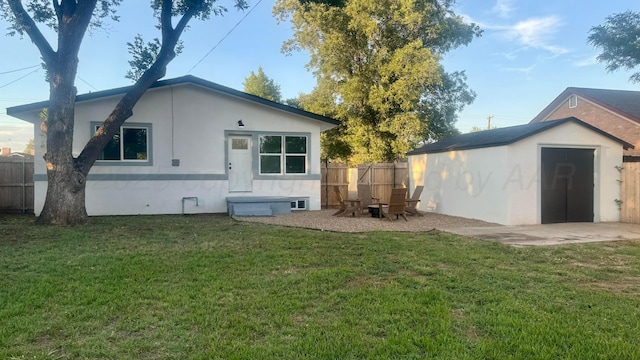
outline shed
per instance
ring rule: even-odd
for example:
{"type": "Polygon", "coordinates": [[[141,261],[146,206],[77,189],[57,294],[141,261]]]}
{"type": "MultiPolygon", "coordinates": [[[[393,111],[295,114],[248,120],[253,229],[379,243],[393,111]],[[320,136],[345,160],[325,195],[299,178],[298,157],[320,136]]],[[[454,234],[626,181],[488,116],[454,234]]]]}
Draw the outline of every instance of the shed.
{"type": "Polygon", "coordinates": [[[484,131],[451,137],[435,143],[428,144],[409,153],[410,186],[424,185],[420,206],[420,210],[477,219],[507,225],[517,225],[568,222],[619,221],[620,173],[624,149],[633,148],[632,145],[574,117],[484,131]]]}

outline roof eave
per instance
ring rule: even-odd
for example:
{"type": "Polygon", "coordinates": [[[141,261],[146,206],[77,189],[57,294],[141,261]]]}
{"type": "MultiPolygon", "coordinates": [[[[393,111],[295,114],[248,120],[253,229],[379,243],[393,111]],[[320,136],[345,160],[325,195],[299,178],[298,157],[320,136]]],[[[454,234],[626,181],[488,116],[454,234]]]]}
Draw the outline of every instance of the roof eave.
{"type": "MultiPolygon", "coordinates": [[[[149,89],[157,88],[174,85],[188,84],[189,83],[196,85],[201,86],[210,90],[256,103],[318,121],[332,125],[328,129],[335,127],[341,123],[334,119],[283,104],[275,102],[212,82],[190,75],[186,75],[181,77],[163,80],[158,81],[151,85],[149,89]]],[[[40,111],[48,106],[49,100],[39,102],[11,107],[7,108],[7,114],[14,117],[27,121],[31,123],[35,123],[35,121],[28,118],[21,117],[21,114],[30,113],[34,111],[40,111]]],[[[91,93],[83,94],[76,96],[76,103],[87,101],[100,99],[113,96],[122,95],[126,93],[134,87],[132,86],[127,86],[91,93]]]]}

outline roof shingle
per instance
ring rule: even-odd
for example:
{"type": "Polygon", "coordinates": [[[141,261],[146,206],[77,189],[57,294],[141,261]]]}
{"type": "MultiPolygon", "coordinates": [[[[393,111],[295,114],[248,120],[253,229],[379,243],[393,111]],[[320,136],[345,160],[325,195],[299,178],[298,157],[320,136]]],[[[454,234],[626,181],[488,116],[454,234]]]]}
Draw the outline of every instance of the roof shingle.
{"type": "Polygon", "coordinates": [[[609,138],[622,144],[625,149],[634,148],[632,145],[601,130],[581,121],[574,117],[571,117],[562,119],[533,123],[489,130],[459,135],[444,139],[435,143],[425,145],[406,154],[411,155],[437,153],[458,150],[465,150],[508,145],[565,123],[569,122],[573,122],[597,132],[609,138]]]}

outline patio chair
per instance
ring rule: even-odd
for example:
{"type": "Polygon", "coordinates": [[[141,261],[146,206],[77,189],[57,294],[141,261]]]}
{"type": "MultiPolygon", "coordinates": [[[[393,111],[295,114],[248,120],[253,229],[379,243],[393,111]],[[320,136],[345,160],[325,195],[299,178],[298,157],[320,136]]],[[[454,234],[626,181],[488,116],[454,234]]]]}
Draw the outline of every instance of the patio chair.
{"type": "Polygon", "coordinates": [[[379,203],[380,199],[372,196],[371,186],[368,184],[358,184],[357,186],[358,198],[361,202],[362,213],[366,213],[369,212],[370,207],[379,207],[379,203]]]}
{"type": "Polygon", "coordinates": [[[393,188],[390,199],[388,203],[380,203],[380,209],[381,215],[391,221],[391,216],[396,214],[396,220],[400,216],[406,221],[408,221],[405,215],[406,209],[406,200],[407,188],[393,188]]]}
{"type": "Polygon", "coordinates": [[[361,203],[359,199],[344,199],[342,195],[338,186],[334,186],[334,191],[338,200],[340,204],[340,209],[332,215],[335,216],[345,216],[349,215],[359,217],[361,214],[361,207],[360,203],[361,203]]]}
{"type": "Polygon", "coordinates": [[[423,190],[424,186],[416,186],[413,193],[411,198],[406,200],[406,212],[411,215],[422,216],[424,216],[418,211],[417,206],[420,201],[420,197],[423,190]]]}

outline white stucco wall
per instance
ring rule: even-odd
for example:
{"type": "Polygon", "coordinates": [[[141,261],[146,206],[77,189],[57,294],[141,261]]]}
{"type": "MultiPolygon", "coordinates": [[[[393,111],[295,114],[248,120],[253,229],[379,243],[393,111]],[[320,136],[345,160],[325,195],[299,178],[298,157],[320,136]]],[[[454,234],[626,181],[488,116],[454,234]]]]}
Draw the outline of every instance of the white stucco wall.
{"type": "Polygon", "coordinates": [[[507,164],[507,150],[504,146],[471,150],[467,150],[430,154],[414,155],[409,157],[410,186],[425,185],[419,206],[421,211],[434,211],[439,213],[477,219],[499,223],[506,223],[508,216],[507,200],[508,196],[506,189],[502,186],[507,174],[507,168],[496,164],[507,164]]]}
{"type": "Polygon", "coordinates": [[[614,200],[620,198],[619,171],[615,168],[622,165],[622,145],[600,134],[575,123],[566,123],[507,146],[494,147],[441,153],[414,155],[409,157],[410,178],[411,186],[421,185],[425,186],[420,205],[420,210],[478,219],[508,225],[540,224],[541,220],[541,148],[546,147],[579,148],[594,149],[594,221],[619,221],[619,210],[614,200]]]}
{"type": "MultiPolygon", "coordinates": [[[[267,134],[308,134],[307,174],[300,176],[285,175],[271,179],[259,176],[253,180],[252,192],[232,193],[233,196],[289,196],[309,199],[308,208],[312,210],[320,209],[320,131],[330,128],[329,124],[219,93],[191,84],[149,90],[134,108],[134,115],[124,124],[139,123],[151,124],[152,165],[108,165],[97,162],[91,170],[87,184],[86,205],[89,215],[138,214],[169,214],[182,212],[182,197],[198,197],[199,206],[195,208],[195,201],[185,201],[185,213],[227,212],[226,197],[230,195],[227,178],[227,144],[224,131],[246,135],[267,134]],[[110,180],[128,175],[137,176],[137,180],[110,180]],[[180,159],[180,166],[172,166],[172,159],[180,159]],[[241,118],[245,125],[242,129],[236,125],[241,118]],[[185,176],[190,180],[174,180],[185,176]]],[[[73,152],[77,156],[92,134],[91,122],[100,122],[105,119],[120,98],[114,97],[79,103],[76,107],[76,115],[73,152]]],[[[39,214],[43,206],[46,193],[45,166],[42,156],[44,149],[36,146],[35,180],[35,214],[39,214]]],[[[35,139],[45,139],[40,134],[39,123],[35,123],[35,139]]]]}

